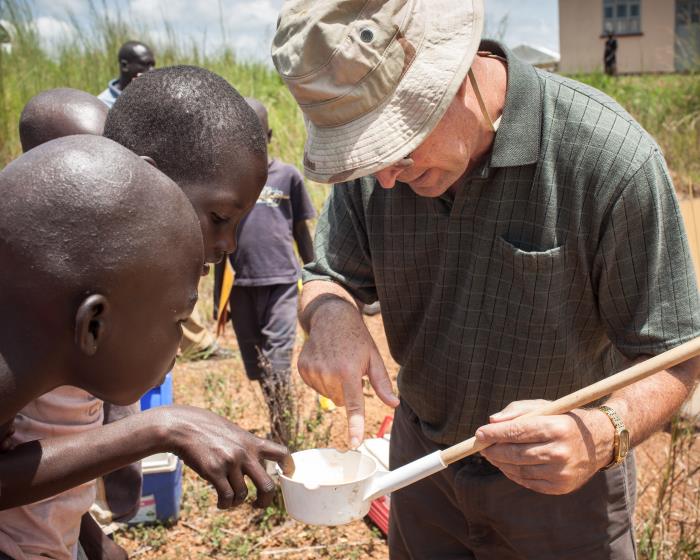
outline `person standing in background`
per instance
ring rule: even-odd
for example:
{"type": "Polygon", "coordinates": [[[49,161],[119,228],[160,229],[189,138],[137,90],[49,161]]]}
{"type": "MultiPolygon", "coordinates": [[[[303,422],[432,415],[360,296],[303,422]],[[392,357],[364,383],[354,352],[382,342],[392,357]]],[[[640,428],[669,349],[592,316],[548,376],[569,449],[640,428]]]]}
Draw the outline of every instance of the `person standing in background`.
{"type": "Polygon", "coordinates": [[[155,68],[156,63],[154,55],[151,49],[146,44],[136,41],[128,41],[120,47],[118,54],[120,73],[120,77],[110,81],[107,88],[97,96],[98,98],[107,105],[110,109],[123,90],[136,78],[143,74],[155,68]]]}
{"type": "MultiPolygon", "coordinates": [[[[298,288],[300,265],[294,253],[294,242],[304,265],[314,260],[313,244],[307,221],[316,215],[299,171],[294,167],[279,160],[269,158],[268,179],[254,207],[242,222],[239,229],[237,249],[229,258],[235,273],[235,280],[229,300],[230,315],[248,378],[259,382],[271,413],[273,438],[284,439],[286,431],[275,411],[286,411],[284,399],[288,392],[293,348],[296,336],[298,288]]],[[[265,106],[257,99],[245,98],[255,111],[270,143],[272,135],[265,106]]]]}
{"type": "Polygon", "coordinates": [[[604,58],[605,73],[608,75],[613,76],[617,75],[616,53],[617,49],[617,41],[612,32],[609,32],[607,38],[605,45],[604,58]]]}

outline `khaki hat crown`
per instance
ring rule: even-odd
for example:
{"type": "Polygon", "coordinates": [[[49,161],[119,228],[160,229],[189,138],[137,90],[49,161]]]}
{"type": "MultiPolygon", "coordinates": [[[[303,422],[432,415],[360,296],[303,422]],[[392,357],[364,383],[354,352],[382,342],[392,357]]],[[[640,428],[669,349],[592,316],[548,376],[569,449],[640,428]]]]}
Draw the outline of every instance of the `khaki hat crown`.
{"type": "Polygon", "coordinates": [[[272,55],[277,69],[307,117],[317,126],[338,126],[354,120],[371,111],[389,97],[410,65],[424,35],[420,17],[416,17],[413,0],[352,0],[336,1],[302,0],[286,2],[279,20],[285,20],[285,27],[278,32],[273,44],[272,55]]]}

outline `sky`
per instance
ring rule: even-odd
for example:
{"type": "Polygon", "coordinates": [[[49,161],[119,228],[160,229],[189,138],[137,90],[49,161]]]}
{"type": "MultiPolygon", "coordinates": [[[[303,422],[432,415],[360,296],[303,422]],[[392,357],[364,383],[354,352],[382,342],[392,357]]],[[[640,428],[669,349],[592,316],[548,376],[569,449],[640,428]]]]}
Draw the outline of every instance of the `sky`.
{"type": "MultiPolygon", "coordinates": [[[[211,54],[224,44],[231,46],[238,55],[245,58],[266,59],[282,0],[107,0],[92,2],[97,10],[120,11],[124,21],[138,23],[147,29],[156,42],[165,36],[163,23],[167,22],[179,36],[191,39],[211,54]]],[[[545,47],[555,51],[559,49],[557,0],[485,0],[487,34],[494,36],[500,25],[505,31],[503,39],[510,48],[525,43],[545,47]]],[[[71,14],[80,22],[87,21],[89,2],[85,0],[31,0],[35,22],[44,40],[48,43],[72,33],[71,14]]],[[[422,0],[429,5],[430,0],[422,0]]]]}

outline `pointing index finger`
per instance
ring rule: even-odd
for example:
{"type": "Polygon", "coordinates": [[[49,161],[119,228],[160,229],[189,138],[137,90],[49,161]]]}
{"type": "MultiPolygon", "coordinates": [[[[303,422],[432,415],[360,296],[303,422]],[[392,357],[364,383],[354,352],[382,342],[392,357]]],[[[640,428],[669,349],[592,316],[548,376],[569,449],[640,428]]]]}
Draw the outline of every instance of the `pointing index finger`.
{"type": "Polygon", "coordinates": [[[353,450],[358,447],[364,438],[364,398],[361,378],[352,378],[343,380],[343,389],[348,425],[350,446],[353,450]]]}

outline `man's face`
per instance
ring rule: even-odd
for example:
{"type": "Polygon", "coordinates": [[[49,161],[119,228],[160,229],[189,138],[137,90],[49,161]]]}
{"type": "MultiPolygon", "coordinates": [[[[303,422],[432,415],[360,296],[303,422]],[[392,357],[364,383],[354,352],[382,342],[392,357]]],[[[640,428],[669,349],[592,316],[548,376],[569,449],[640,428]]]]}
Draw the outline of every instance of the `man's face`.
{"type": "Polygon", "coordinates": [[[179,182],[180,186],[188,197],[198,215],[204,241],[205,255],[205,263],[218,263],[235,250],[237,229],[241,221],[254,206],[267,179],[267,158],[265,154],[255,155],[248,154],[245,150],[238,149],[239,158],[230,160],[218,168],[217,176],[207,182],[179,182]]]}
{"type": "Polygon", "coordinates": [[[442,195],[464,175],[474,152],[476,138],[465,138],[459,133],[461,116],[455,105],[457,98],[450,106],[438,124],[424,141],[410,154],[405,155],[414,163],[410,166],[402,165],[392,165],[373,174],[383,188],[393,188],[397,182],[406,183],[417,195],[425,197],[437,197],[442,195]]]}
{"type": "Polygon", "coordinates": [[[120,62],[120,70],[123,78],[127,85],[134,79],[145,73],[154,69],[155,65],[155,58],[151,51],[143,45],[138,45],[133,48],[132,53],[128,60],[123,58],[120,62]]]}

